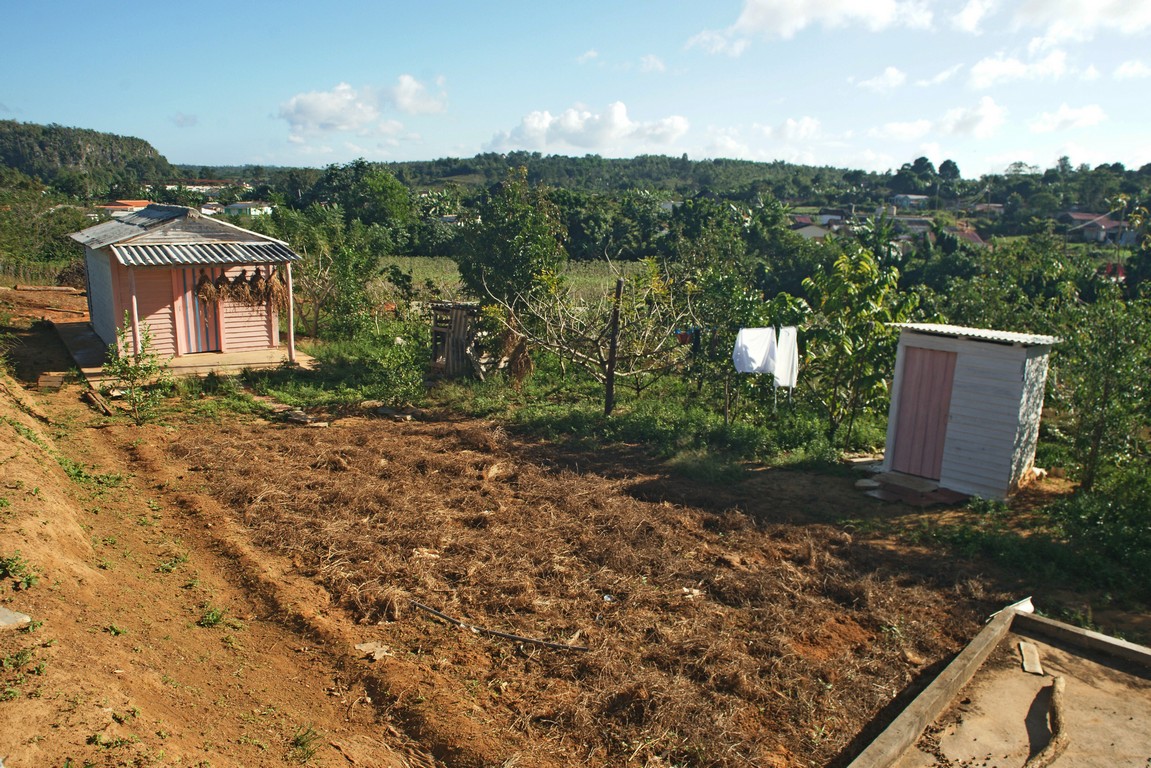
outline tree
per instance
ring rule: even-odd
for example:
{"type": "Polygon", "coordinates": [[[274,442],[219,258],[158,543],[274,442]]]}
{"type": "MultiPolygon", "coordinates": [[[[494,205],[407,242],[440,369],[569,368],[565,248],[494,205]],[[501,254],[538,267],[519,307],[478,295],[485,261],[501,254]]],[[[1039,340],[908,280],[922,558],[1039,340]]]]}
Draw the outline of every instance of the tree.
{"type": "Polygon", "coordinates": [[[141,323],[139,334],[139,350],[133,350],[130,316],[125,312],[123,325],[117,329],[117,342],[109,346],[103,372],[112,379],[111,389],[121,390],[133,421],[138,427],[153,418],[163,396],[163,391],[171,385],[170,373],[154,348],[149,323],[141,323]]]}
{"type": "Polygon", "coordinates": [[[1146,438],[1142,434],[1151,392],[1147,379],[1147,371],[1151,366],[1151,306],[1144,300],[1124,301],[1118,286],[1106,285],[1101,288],[1094,302],[1071,305],[1064,315],[1063,345],[1058,351],[1054,391],[1070,423],[1072,454],[1078,466],[1081,490],[1090,491],[1101,474],[1128,461],[1137,453],[1136,446],[1146,438]]]}
{"type": "Polygon", "coordinates": [[[388,229],[393,247],[402,248],[409,242],[411,229],[415,222],[415,207],[407,187],[386,169],[361,158],[342,166],[335,164],[328,166],[305,197],[309,202],[339,206],[348,222],[357,220],[367,225],[375,224],[388,229]]]}
{"type": "Polygon", "coordinates": [[[947,159],[942,162],[938,169],[938,174],[941,179],[946,182],[953,183],[959,181],[961,177],[960,171],[958,166],[953,160],[947,159]]]}
{"type": "Polygon", "coordinates": [[[353,336],[370,322],[369,282],[380,275],[378,254],[386,252],[390,241],[390,231],[377,225],[367,226],[355,220],[348,224],[340,206],[313,205],[302,211],[277,207],[271,216],[253,218],[250,227],[288,242],[303,258],[294,271],[294,297],[301,316],[313,338],[327,333],[344,338],[353,336]]]}
{"type": "Polygon", "coordinates": [[[504,312],[498,318],[511,332],[579,367],[605,386],[605,415],[610,415],[614,405],[614,379],[625,379],[637,394],[680,364],[686,354],[686,348],[679,345],[673,332],[687,318],[687,308],[673,290],[668,276],[651,260],[644,260],[642,270],[617,279],[617,293],[589,299],[578,297],[568,288],[553,284],[544,289],[517,294],[519,300],[514,304],[500,300],[504,312]]]}
{"type": "Polygon", "coordinates": [[[830,269],[820,269],[804,283],[813,315],[806,329],[807,343],[804,378],[825,414],[827,439],[835,446],[841,429],[846,427],[842,442],[844,450],[850,446],[855,423],[859,415],[879,408],[886,395],[886,381],[893,363],[896,332],[889,324],[907,320],[914,306],[914,298],[898,294],[898,270],[882,267],[871,253],[856,244],[838,257],[830,269]]]}
{"type": "Polygon", "coordinates": [[[560,281],[566,254],[563,247],[565,232],[556,207],[542,188],[529,186],[526,169],[522,166],[509,171],[504,181],[490,190],[467,225],[463,245],[457,258],[462,281],[471,292],[482,299],[492,299],[514,309],[537,288],[560,281]]]}

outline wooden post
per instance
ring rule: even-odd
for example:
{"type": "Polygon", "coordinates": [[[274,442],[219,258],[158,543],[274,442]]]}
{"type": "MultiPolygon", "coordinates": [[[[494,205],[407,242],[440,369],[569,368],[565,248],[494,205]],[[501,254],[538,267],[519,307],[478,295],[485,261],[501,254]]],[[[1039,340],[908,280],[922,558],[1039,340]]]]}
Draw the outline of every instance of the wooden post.
{"type": "Polygon", "coordinates": [[[129,267],[130,296],[132,336],[133,344],[133,353],[138,356],[141,352],[141,340],[139,322],[139,316],[135,268],[129,267]]]}
{"type": "Polygon", "coordinates": [[[730,373],[726,373],[724,381],[724,426],[730,426],[731,420],[731,404],[730,381],[730,373]]]}
{"type": "Polygon", "coordinates": [[[286,266],[286,276],[288,299],[288,360],[292,363],[296,363],[294,328],[294,306],[293,287],[291,263],[287,261],[286,266]]]}
{"type": "Polygon", "coordinates": [[[615,368],[617,359],[619,328],[619,314],[624,282],[623,278],[619,278],[616,283],[614,300],[610,325],[610,338],[605,383],[605,398],[604,415],[609,417],[614,408],[615,400],[615,368]]]}

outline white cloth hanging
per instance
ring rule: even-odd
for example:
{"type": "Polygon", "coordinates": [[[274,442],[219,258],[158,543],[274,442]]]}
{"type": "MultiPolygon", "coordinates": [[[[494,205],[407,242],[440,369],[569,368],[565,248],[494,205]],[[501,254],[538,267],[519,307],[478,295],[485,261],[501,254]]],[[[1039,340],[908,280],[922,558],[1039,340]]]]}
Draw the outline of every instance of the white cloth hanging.
{"type": "Polygon", "coordinates": [[[776,334],[774,328],[743,328],[738,332],[733,350],[732,357],[737,373],[773,373],[776,359],[776,334]]]}
{"type": "Polygon", "coordinates": [[[794,388],[797,382],[798,360],[797,328],[793,326],[780,327],[775,353],[774,373],[776,386],[794,388]]]}

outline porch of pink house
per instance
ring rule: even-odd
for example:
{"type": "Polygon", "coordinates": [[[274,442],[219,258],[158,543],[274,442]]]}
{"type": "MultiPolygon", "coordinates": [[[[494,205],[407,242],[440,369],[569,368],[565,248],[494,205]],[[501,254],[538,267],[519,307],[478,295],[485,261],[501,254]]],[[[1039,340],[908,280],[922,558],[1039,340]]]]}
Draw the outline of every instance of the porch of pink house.
{"type": "MultiPolygon", "coordinates": [[[[246,369],[271,369],[289,363],[289,352],[287,346],[232,352],[210,352],[187,354],[166,359],[165,364],[174,377],[203,377],[213,373],[220,375],[235,375],[246,369]]],[[[108,349],[86,321],[54,323],[60,337],[85,378],[93,387],[98,389],[111,382],[103,370],[108,349]]],[[[308,370],[315,367],[315,359],[296,350],[294,364],[308,370]]]]}

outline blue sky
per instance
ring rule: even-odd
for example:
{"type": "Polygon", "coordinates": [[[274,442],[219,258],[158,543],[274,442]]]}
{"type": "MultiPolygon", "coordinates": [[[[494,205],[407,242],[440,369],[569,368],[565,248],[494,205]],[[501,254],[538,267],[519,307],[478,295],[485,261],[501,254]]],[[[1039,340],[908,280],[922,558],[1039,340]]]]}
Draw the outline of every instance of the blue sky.
{"type": "Polygon", "coordinates": [[[1049,168],[1064,154],[1076,165],[1119,161],[1133,169],[1151,162],[1151,0],[673,0],[428,2],[359,1],[112,5],[80,0],[0,0],[0,119],[83,127],[145,138],[173,163],[323,166],[353,160],[413,160],[522,149],[547,154],[620,156],[660,154],[786,161],[883,171],[925,155],[936,164],[953,158],[966,178],[1001,171],[1015,160],[1049,168]]]}

